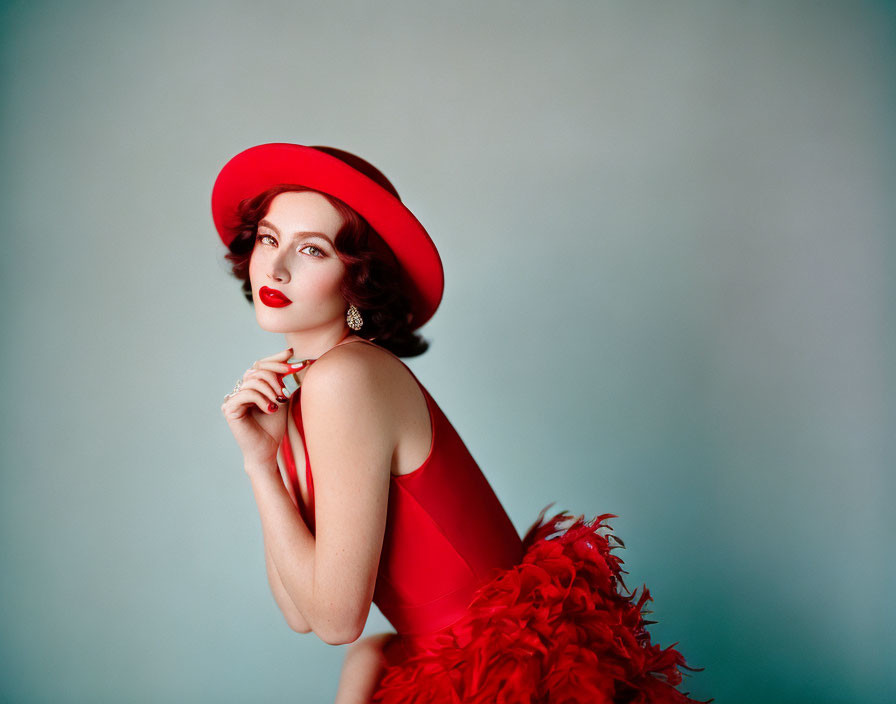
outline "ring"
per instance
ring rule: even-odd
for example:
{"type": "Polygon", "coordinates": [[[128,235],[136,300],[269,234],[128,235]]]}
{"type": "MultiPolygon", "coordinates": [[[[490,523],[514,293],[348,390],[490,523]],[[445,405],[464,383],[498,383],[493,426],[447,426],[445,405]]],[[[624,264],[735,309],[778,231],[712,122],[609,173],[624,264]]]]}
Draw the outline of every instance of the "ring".
{"type": "Polygon", "coordinates": [[[230,393],[225,396],[225,400],[230,398],[236,394],[240,389],[242,384],[242,378],[240,378],[237,382],[234,388],[230,393]]]}

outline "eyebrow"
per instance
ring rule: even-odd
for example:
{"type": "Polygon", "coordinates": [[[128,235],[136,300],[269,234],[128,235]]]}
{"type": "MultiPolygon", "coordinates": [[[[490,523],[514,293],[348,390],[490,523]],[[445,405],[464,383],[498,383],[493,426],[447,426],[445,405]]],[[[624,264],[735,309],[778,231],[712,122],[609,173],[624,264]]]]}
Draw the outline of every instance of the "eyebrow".
{"type": "MultiPolygon", "coordinates": [[[[307,231],[300,231],[293,233],[293,239],[300,236],[321,239],[327,242],[330,246],[335,248],[335,246],[328,236],[321,232],[307,231]]],[[[279,231],[269,220],[263,219],[258,222],[258,227],[267,227],[271,229],[280,236],[279,231]]]]}

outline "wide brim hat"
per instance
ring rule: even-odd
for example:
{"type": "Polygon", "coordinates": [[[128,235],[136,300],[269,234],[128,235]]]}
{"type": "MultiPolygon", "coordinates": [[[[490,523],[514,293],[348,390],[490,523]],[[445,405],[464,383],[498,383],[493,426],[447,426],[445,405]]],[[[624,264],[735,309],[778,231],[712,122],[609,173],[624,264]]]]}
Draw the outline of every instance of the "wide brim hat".
{"type": "Polygon", "coordinates": [[[335,148],[284,143],[266,143],[246,149],[230,159],[219,172],[212,189],[211,208],[215,226],[224,244],[228,246],[240,230],[238,207],[241,202],[279,184],[301,185],[339,198],[366,220],[393,252],[400,267],[401,285],[411,301],[413,329],[420,327],[432,317],[442,298],[444,283],[442,263],[436,247],[420,222],[402,202],[396,190],[381,172],[368,162],[353,154],[335,148]]]}

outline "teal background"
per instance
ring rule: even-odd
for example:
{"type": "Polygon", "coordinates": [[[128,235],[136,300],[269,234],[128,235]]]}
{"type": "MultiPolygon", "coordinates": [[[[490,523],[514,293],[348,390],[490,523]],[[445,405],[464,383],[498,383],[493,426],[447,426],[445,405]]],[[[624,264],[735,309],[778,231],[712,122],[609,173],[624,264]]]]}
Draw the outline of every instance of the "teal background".
{"type": "MultiPolygon", "coordinates": [[[[423,332],[433,347],[409,363],[463,437],[522,534],[547,502],[585,516],[612,512],[630,587],[650,587],[654,642],[676,645],[696,667],[683,689],[718,702],[886,702],[894,700],[894,393],[894,194],[896,190],[896,15],[893,4],[862,2],[255,3],[9,2],[0,7],[3,387],[0,513],[0,700],[7,702],[332,702],[345,648],[288,630],[267,588],[258,515],[237,447],[219,411],[223,396],[252,361],[282,348],[283,337],[263,332],[227,270],[208,202],[216,172],[231,155],[258,142],[287,141],[338,146],[364,155],[385,172],[437,242],[447,271],[444,303],[423,332]]],[[[365,634],[389,627],[374,608],[365,634]]]]}

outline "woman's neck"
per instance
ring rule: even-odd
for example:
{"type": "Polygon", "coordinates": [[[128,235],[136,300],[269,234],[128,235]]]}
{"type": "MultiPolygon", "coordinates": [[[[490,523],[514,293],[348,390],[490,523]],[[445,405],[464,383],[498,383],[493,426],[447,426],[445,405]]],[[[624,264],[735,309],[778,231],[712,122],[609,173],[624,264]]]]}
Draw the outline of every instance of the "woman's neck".
{"type": "Polygon", "coordinates": [[[285,333],[288,344],[293,350],[293,355],[289,358],[295,360],[315,359],[321,356],[330,349],[339,344],[352,333],[351,329],[345,327],[341,329],[318,331],[320,330],[285,333]]]}

